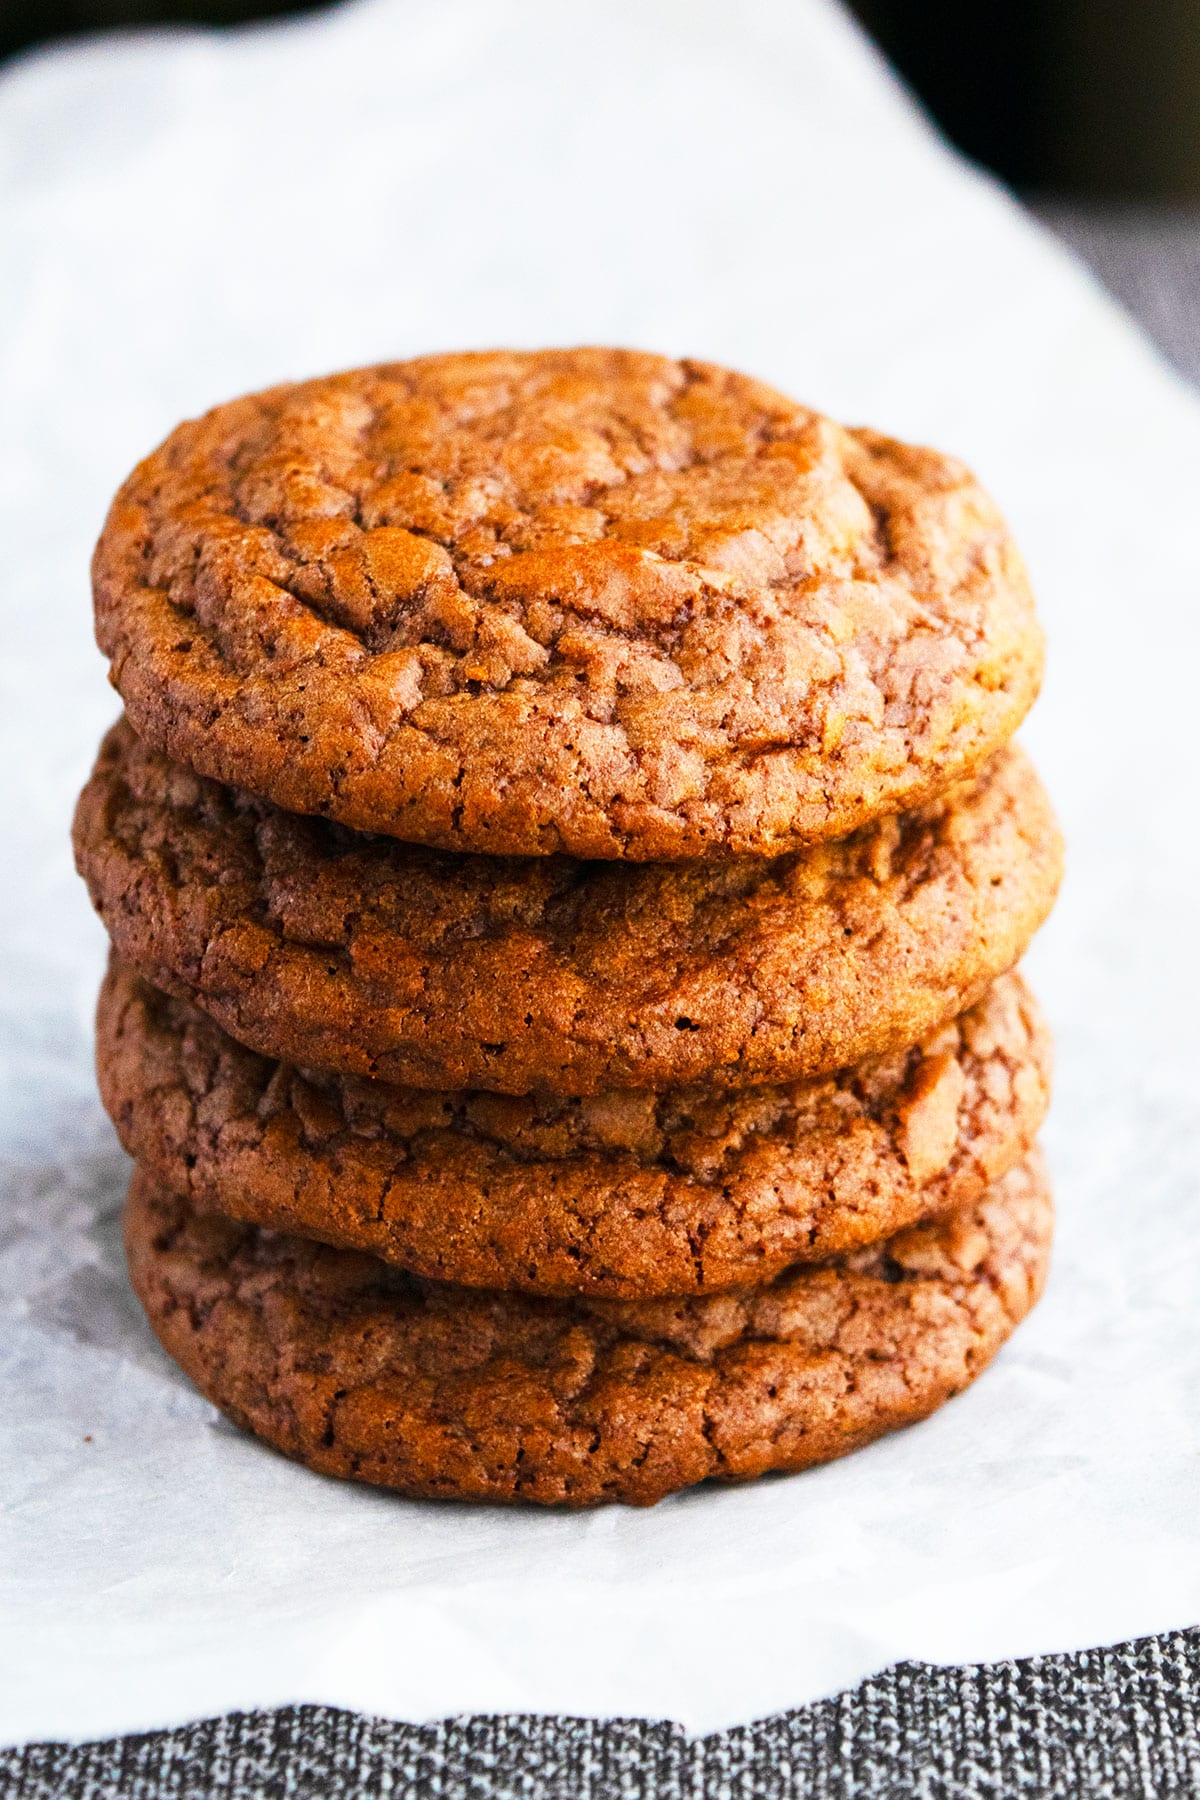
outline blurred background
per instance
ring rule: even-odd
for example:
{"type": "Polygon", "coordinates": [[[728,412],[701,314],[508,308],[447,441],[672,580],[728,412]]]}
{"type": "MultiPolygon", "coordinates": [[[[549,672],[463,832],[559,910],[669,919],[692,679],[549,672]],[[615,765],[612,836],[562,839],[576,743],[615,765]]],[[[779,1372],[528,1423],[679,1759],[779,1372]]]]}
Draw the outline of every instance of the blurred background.
{"type": "MultiPolygon", "coordinates": [[[[851,7],[947,134],[958,147],[1027,195],[1071,202],[1173,206],[1200,203],[1200,0],[851,0],[851,7]]],[[[41,41],[116,27],[135,28],[170,22],[226,25],[320,9],[317,5],[266,5],[249,0],[0,0],[0,59],[41,41]]]]}
{"type": "MultiPolygon", "coordinates": [[[[1007,184],[1081,257],[1138,320],[1177,369],[1200,382],[1200,0],[843,0],[952,143],[1007,184]]],[[[0,65],[37,45],[108,31],[181,24],[228,28],[330,10],[330,0],[0,0],[0,65]]]]}

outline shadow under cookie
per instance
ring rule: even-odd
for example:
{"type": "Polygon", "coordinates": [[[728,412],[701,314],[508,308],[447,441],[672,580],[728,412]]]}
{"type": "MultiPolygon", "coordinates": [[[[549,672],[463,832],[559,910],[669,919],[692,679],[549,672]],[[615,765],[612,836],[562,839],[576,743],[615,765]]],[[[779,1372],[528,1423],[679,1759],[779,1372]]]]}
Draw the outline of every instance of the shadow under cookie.
{"type": "Polygon", "coordinates": [[[553,1300],[425,1282],[367,1257],[198,1213],[143,1168],[135,1172],[125,1218],[131,1278],[159,1339],[207,1397],[232,1419],[316,1471],[390,1487],[408,1495],[587,1506],[611,1500],[645,1504],[705,1479],[739,1480],[830,1460],[930,1413],[973,1381],[1036,1300],[1047,1274],[1053,1206],[1036,1152],[973,1205],[824,1266],[794,1270],[767,1287],[690,1300],[614,1303],[553,1300]]]}

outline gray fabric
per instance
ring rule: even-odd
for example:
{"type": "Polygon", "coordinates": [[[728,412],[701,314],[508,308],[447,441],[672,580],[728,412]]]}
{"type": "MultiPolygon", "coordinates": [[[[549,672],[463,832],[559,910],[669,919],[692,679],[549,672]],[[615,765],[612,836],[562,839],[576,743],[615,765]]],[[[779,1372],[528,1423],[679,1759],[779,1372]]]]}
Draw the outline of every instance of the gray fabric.
{"type": "MultiPolygon", "coordinates": [[[[1067,1800],[1153,1800],[1159,1796],[1200,1795],[1200,1633],[1199,1629],[1092,1652],[955,1671],[904,1666],[872,1679],[850,1694],[745,1728],[689,1743],[673,1725],[516,1717],[450,1721],[429,1727],[405,1726],[310,1706],[246,1715],[80,1748],[45,1745],[0,1753],[0,1800],[340,1800],[377,1795],[399,1800],[781,1800],[1007,1800],[1008,1795],[1067,1800]]],[[[1137,316],[1176,366],[1200,381],[1200,214],[1171,218],[1083,213],[1045,204],[1037,208],[1137,316]]]]}
{"type": "Polygon", "coordinates": [[[1045,200],[1033,208],[1092,268],[1117,298],[1134,315],[1178,369],[1200,383],[1200,209],[1172,212],[1122,209],[1085,209],[1045,200]]]}
{"type": "Polygon", "coordinates": [[[962,1671],[905,1666],[869,1681],[853,1693],[750,1727],[690,1742],[672,1725],[516,1717],[451,1721],[424,1728],[377,1721],[318,1707],[252,1714],[77,1750],[43,1747],[0,1755],[0,1796],[8,1800],[334,1800],[381,1795],[397,1800],[774,1800],[847,1800],[980,1800],[1019,1795],[1048,1800],[1127,1800],[1200,1793],[1200,1631],[1105,1650],[962,1671]]]}

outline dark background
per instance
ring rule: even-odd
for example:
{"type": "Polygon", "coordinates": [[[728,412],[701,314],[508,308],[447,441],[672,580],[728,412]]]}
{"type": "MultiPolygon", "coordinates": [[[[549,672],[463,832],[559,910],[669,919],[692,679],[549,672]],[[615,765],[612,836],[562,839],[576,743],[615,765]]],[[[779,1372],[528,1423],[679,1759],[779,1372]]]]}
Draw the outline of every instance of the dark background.
{"type": "MultiPolygon", "coordinates": [[[[955,143],[1024,192],[1105,201],[1180,203],[1200,200],[1200,0],[850,0],[856,12],[955,143]]],[[[253,0],[0,0],[0,59],[40,40],[107,28],[184,21],[229,25],[253,18],[318,9],[316,0],[305,5],[255,4],[253,0]]]]}

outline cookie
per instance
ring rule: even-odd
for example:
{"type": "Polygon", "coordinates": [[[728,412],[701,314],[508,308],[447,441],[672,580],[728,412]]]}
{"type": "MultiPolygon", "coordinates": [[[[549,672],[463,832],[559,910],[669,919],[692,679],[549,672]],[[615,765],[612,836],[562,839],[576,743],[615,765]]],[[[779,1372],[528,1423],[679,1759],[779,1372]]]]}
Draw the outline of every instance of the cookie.
{"type": "Polygon", "coordinates": [[[1003,976],[979,1004],[920,1046],[816,1081],[722,1095],[709,1090],[615,1091],[587,1100],[513,1098],[481,1093],[438,1094],[295,1070],[247,1052],[195,1007],[162,995],[115,963],[99,999],[97,1059],[102,1097],[127,1150],[165,1184],[205,1209],[378,1256],[424,1276],[478,1287],[630,1298],[760,1284],[795,1261],[819,1261],[976,1200],[1030,1148],[1048,1101],[1050,1050],[1047,1030],[1020,976],[1003,976]]]}
{"type": "Polygon", "coordinates": [[[711,365],[607,349],[436,356],[290,385],[235,401],[178,428],[120,489],[97,547],[93,569],[97,636],[138,734],[177,761],[290,808],[364,830],[456,850],[642,860],[771,853],[847,834],[872,818],[917,806],[982,765],[1013,732],[1038,691],[1043,648],[1023,565],[997,510],[960,462],[862,430],[846,430],[749,378],[711,365]]]}
{"type": "Polygon", "coordinates": [[[707,1478],[738,1480],[830,1460],[928,1414],[973,1380],[1038,1297],[1048,1262],[1052,1217],[1048,1190],[1036,1153],[974,1204],[829,1265],[792,1271],[770,1286],[691,1300],[587,1303],[501,1293],[424,1281],[371,1258],[202,1214],[138,1169],[125,1216],[131,1279],[160,1341],[207,1397],[233,1420],[315,1470],[397,1489],[405,1494],[584,1506],[614,1500],[645,1504],[707,1478]]]}
{"type": "Polygon", "coordinates": [[[786,857],[660,866],[458,856],[359,834],[281,811],[170,764],[120,724],[109,734],[75,817],[76,857],[119,955],[158,987],[194,1001],[248,1047],[286,1061],[426,1088],[586,1094],[622,1088],[791,1081],[914,1044],[971,1004],[1018,958],[1051,905],[1060,873],[1061,844],[1045,794],[1021,753],[1009,749],[953,799],[786,857]]]}

